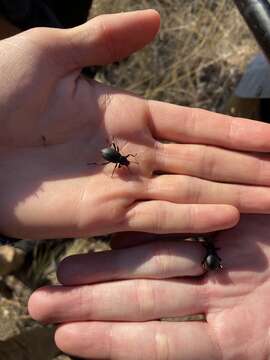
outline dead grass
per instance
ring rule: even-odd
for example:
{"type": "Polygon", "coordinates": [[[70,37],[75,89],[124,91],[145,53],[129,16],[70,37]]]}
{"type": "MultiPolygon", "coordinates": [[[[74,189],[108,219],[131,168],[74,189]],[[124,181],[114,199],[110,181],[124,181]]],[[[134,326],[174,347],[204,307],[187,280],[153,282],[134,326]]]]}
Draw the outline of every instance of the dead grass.
{"type": "Polygon", "coordinates": [[[98,73],[97,80],[122,88],[148,98],[166,101],[182,105],[206,108],[211,110],[222,111],[223,105],[239,79],[246,63],[257,50],[257,46],[234,5],[232,0],[145,0],[138,2],[131,0],[118,0],[114,1],[98,0],[94,2],[94,6],[91,16],[95,16],[99,14],[150,8],[158,10],[161,15],[161,30],[155,41],[148,47],[118,64],[107,66],[98,73]]]}

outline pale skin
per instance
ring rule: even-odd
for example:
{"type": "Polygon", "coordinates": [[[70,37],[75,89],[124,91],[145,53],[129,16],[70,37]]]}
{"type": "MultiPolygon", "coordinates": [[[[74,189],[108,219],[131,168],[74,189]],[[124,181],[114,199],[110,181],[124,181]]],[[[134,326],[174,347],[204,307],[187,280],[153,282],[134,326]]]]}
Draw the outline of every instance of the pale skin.
{"type": "Polygon", "coordinates": [[[270,166],[268,153],[270,149],[270,125],[228,117],[207,112],[154,101],[148,101],[125,92],[88,80],[80,74],[83,66],[107,64],[123,58],[141,48],[153,39],[159,28],[159,15],[153,10],[123,14],[107,15],[96,18],[79,27],[67,30],[53,29],[34,29],[4,40],[0,44],[1,55],[0,124],[0,232],[9,236],[35,239],[86,236],[125,231],[141,231],[155,233],[202,233],[233,227],[239,221],[239,213],[270,213],[270,166]],[[102,165],[87,165],[94,162],[104,162],[101,156],[101,149],[108,146],[115,138],[122,154],[137,154],[128,168],[117,169],[112,177],[114,164],[102,165]],[[155,176],[157,172],[164,175],[155,176]]]}
{"type": "Polygon", "coordinates": [[[164,240],[165,236],[161,239],[157,235],[153,242],[103,253],[94,253],[69,257],[60,264],[58,276],[61,283],[68,286],[45,287],[36,291],[29,300],[29,311],[34,318],[45,323],[64,323],[59,325],[55,335],[56,344],[62,351],[85,359],[150,360],[239,360],[265,360],[270,358],[269,338],[270,316],[269,304],[270,288],[270,262],[269,215],[243,215],[239,224],[233,229],[221,232],[215,236],[215,244],[220,248],[219,253],[224,267],[222,271],[205,273],[200,263],[206,252],[201,244],[179,241],[179,238],[164,240]],[[157,321],[162,318],[174,318],[192,314],[205,314],[206,322],[157,321]]]}

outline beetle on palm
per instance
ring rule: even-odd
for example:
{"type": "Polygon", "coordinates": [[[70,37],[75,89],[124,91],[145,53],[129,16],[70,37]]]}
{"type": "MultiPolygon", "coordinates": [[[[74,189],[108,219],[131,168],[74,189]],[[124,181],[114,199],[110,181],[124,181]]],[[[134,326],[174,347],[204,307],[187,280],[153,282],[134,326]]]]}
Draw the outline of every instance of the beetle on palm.
{"type": "Polygon", "coordinates": [[[205,270],[214,270],[223,269],[222,263],[221,262],[222,260],[217,253],[217,249],[218,251],[220,249],[216,247],[215,246],[213,242],[208,240],[201,241],[203,246],[206,250],[206,254],[202,261],[202,265],[205,270]]]}
{"type": "Polygon", "coordinates": [[[120,150],[117,144],[113,141],[111,145],[111,146],[108,147],[101,150],[101,152],[103,159],[107,161],[106,162],[98,164],[99,163],[88,163],[88,165],[105,165],[110,163],[114,163],[115,164],[111,177],[113,177],[116,168],[122,168],[120,167],[125,166],[128,168],[130,164],[130,160],[128,160],[128,157],[135,157],[138,155],[136,154],[129,154],[125,155],[121,154],[120,150]]]}

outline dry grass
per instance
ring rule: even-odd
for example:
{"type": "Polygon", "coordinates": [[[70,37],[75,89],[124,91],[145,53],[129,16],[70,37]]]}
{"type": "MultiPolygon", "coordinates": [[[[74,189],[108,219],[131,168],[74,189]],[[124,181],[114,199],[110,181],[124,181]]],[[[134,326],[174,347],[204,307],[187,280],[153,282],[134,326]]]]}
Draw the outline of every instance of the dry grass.
{"type": "Polygon", "coordinates": [[[139,9],[154,8],[161,14],[161,30],[155,41],[151,45],[119,64],[114,64],[103,69],[97,76],[98,80],[133,92],[148,98],[161,100],[183,105],[206,108],[211,110],[222,111],[223,104],[231,93],[243,70],[246,63],[257,50],[257,46],[234,5],[232,0],[145,0],[138,2],[131,0],[118,0],[114,1],[96,0],[91,16],[103,13],[112,13],[139,9]]]}

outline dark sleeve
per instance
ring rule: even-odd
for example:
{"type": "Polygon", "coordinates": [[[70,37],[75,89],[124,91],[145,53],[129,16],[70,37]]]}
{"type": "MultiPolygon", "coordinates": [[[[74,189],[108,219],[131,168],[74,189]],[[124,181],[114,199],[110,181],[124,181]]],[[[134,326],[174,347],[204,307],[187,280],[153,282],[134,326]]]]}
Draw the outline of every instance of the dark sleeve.
{"type": "Polygon", "coordinates": [[[15,243],[19,241],[19,239],[12,238],[4,236],[0,234],[0,246],[6,245],[10,245],[10,246],[15,244],[15,243]]]}
{"type": "Polygon", "coordinates": [[[0,0],[0,13],[13,24],[22,30],[26,30],[30,28],[42,26],[49,27],[57,27],[66,28],[78,25],[86,21],[88,16],[89,10],[93,0],[75,0],[77,1],[60,0],[0,0]]]}

